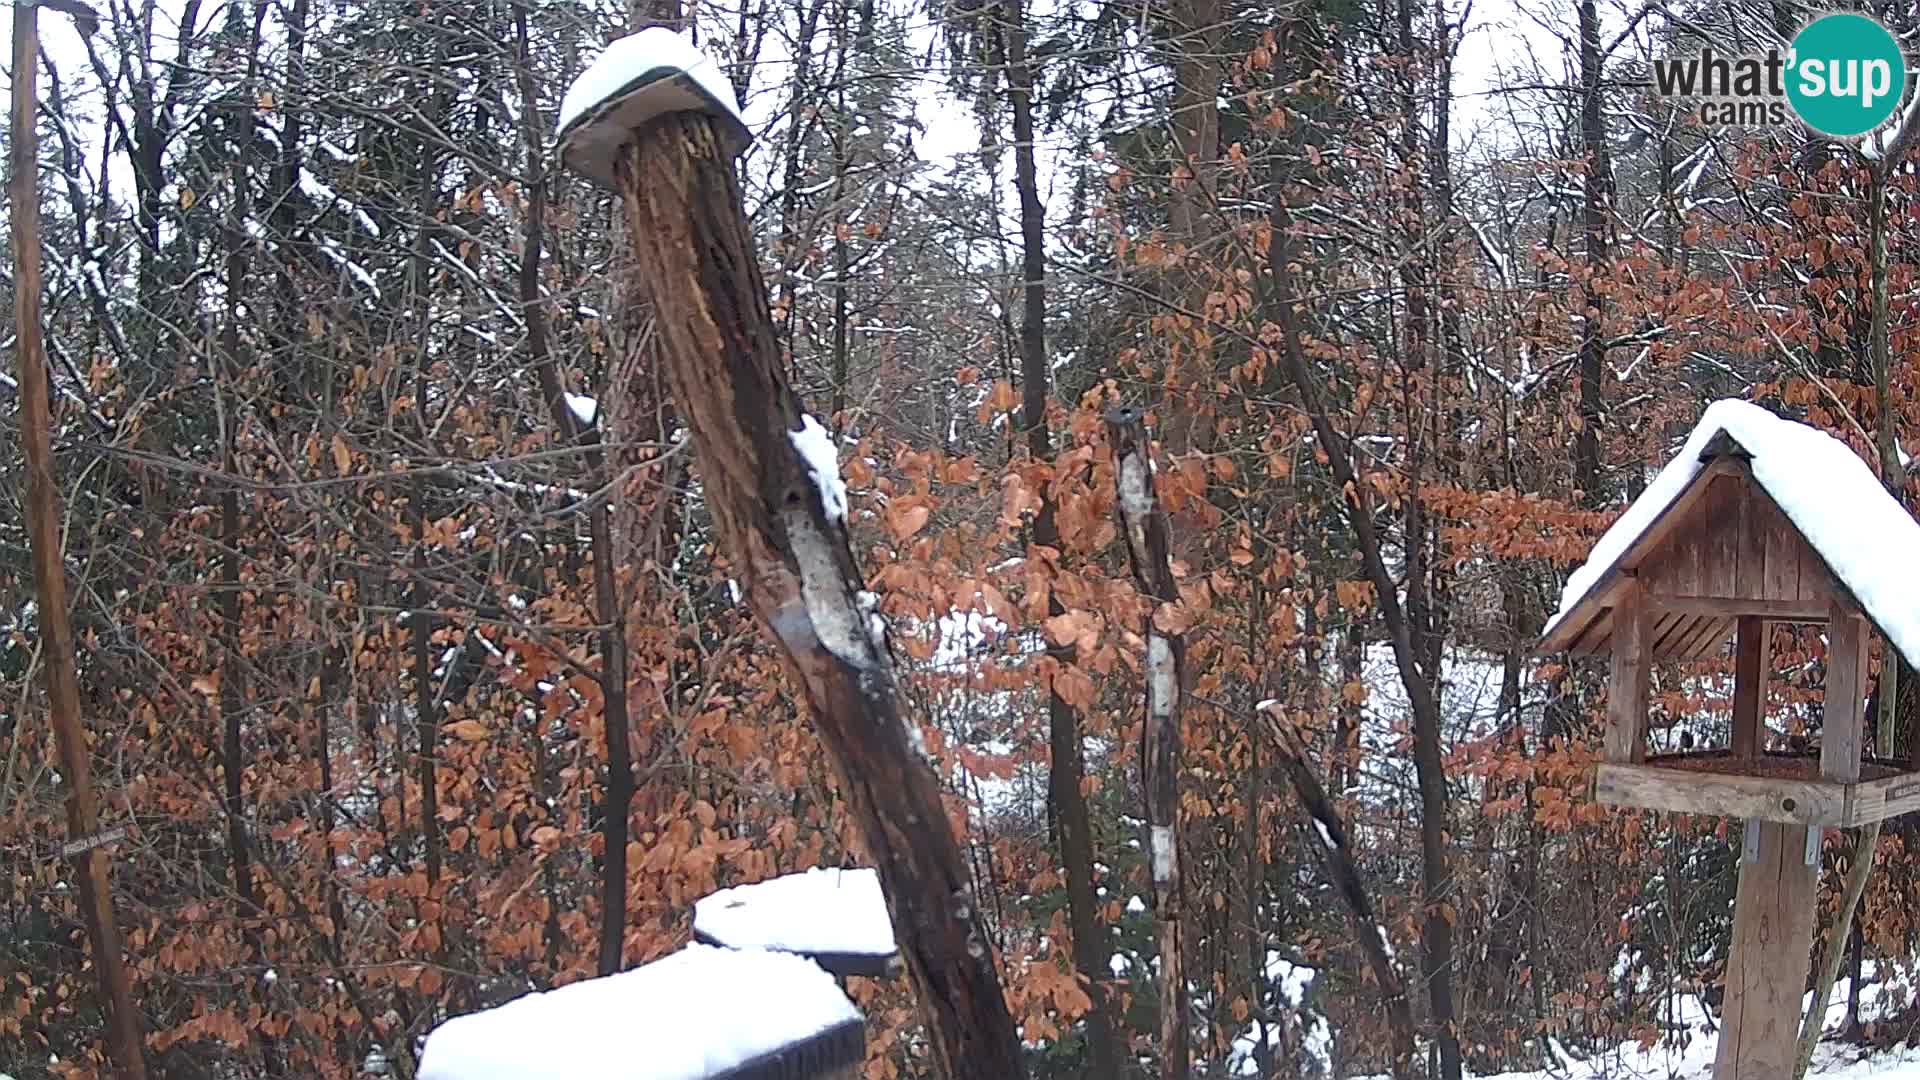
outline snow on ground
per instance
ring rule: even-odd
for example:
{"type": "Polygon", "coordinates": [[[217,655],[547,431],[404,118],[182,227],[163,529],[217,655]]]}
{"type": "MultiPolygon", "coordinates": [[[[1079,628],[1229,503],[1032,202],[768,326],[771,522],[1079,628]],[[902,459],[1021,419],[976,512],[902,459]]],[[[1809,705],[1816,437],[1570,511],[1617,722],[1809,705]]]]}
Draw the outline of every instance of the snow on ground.
{"type": "Polygon", "coordinates": [[[760,948],[794,953],[887,956],[896,951],[890,919],[875,869],[869,868],[847,869],[815,868],[753,884],[723,889],[695,902],[694,932],[734,948],[760,948]]]}
{"type": "MultiPolygon", "coordinates": [[[[1635,1041],[1624,1041],[1611,1051],[1579,1060],[1555,1042],[1551,1047],[1558,1064],[1547,1069],[1478,1075],[1474,1080],[1711,1080],[1718,1030],[1697,997],[1677,997],[1669,1022],[1685,1032],[1647,1049],[1635,1041]]],[[[1827,1041],[1819,1046],[1808,1075],[1826,1080],[1920,1080],[1920,1046],[1864,1055],[1858,1047],[1827,1041]]],[[[1891,983],[1870,983],[1862,987],[1861,1017],[1868,1020],[1891,1015],[1912,999],[1911,986],[1897,974],[1891,983]]],[[[1844,978],[1836,984],[1826,1014],[1825,1029],[1831,1036],[1844,1025],[1849,983],[1844,978]]],[[[1804,996],[1801,1010],[1811,1007],[1813,994],[1804,996]]]]}
{"type": "Polygon", "coordinates": [[[1866,462],[1845,444],[1815,427],[1782,418],[1759,406],[1732,398],[1711,403],[1679,453],[1595,545],[1586,563],[1570,576],[1558,611],[1543,632],[1544,637],[1565,617],[1703,468],[1699,453],[1723,430],[1752,455],[1752,474],[1906,657],[1920,664],[1920,576],[1910,572],[1914,552],[1920,551],[1920,524],[1887,494],[1866,462]]]}
{"type": "Polygon", "coordinates": [[[700,1080],[862,1018],[830,975],[810,960],[789,954],[756,950],[738,951],[695,944],[641,968],[524,996],[493,1009],[449,1019],[428,1036],[418,1080],[515,1080],[537,1076],[564,1076],[581,1080],[645,1075],[651,1080],[700,1080]]]}

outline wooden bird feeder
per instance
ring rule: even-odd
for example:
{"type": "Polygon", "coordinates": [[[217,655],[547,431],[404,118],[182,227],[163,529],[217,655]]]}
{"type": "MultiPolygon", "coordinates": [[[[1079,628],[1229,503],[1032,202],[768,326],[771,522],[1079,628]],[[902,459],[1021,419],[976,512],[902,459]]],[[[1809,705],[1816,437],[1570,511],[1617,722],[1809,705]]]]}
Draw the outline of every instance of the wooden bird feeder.
{"type": "Polygon", "coordinates": [[[1682,452],[1597,544],[1589,563],[1576,573],[1538,651],[1610,658],[1604,760],[1596,769],[1594,793],[1604,803],[1747,820],[1715,1080],[1791,1076],[1812,932],[1820,844],[1826,828],[1864,825],[1920,807],[1920,772],[1863,753],[1872,627],[1911,661],[1920,659],[1920,588],[1910,567],[1920,558],[1920,526],[1888,495],[1862,460],[1834,438],[1746,403],[1727,401],[1712,405],[1682,452]],[[1648,756],[1649,691],[1653,664],[1719,657],[1731,638],[1736,659],[1729,746],[1648,756]],[[1825,686],[1817,753],[1769,747],[1766,715],[1770,628],[1776,622],[1825,626],[1825,686]]]}

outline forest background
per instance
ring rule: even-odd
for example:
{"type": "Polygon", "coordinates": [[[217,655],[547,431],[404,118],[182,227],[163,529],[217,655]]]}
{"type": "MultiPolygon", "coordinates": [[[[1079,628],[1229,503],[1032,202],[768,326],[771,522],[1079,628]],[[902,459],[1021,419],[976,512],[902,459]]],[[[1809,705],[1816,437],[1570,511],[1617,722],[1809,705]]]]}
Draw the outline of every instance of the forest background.
{"type": "MultiPolygon", "coordinates": [[[[45,304],[70,585],[103,825],[130,827],[113,849],[114,893],[151,1060],[161,1077],[411,1075],[418,1040],[445,1016],[658,957],[686,941],[692,900],[718,887],[862,858],[846,809],[787,679],[720,560],[607,192],[558,167],[550,148],[559,96],[604,42],[650,21],[689,27],[729,75],[758,137],[740,168],[794,381],[841,441],[855,540],[965,847],[1035,1076],[1158,1074],[1160,990],[1138,781],[1147,621],[1187,643],[1182,845],[1194,1076],[1334,1077],[1381,1070],[1404,1037],[1435,1076],[1513,1069],[1671,1034],[1692,1000],[1716,1001],[1739,845],[1723,822],[1608,811],[1586,799],[1605,673],[1530,655],[1568,571],[1716,397],[1751,398],[1848,440],[1904,499],[1916,396],[1913,171],[1906,158],[1781,129],[1711,130],[1649,88],[1651,61],[1709,43],[1733,55],[1792,34],[1809,13],[1793,0],[943,0],[653,0],[105,0],[90,37],[48,14],[40,87],[45,304]],[[1102,414],[1114,403],[1151,408],[1181,600],[1155,607],[1129,577],[1102,414]],[[1280,323],[1292,318],[1308,369],[1290,373],[1280,323]]],[[[27,546],[11,331],[0,351],[0,1067],[21,1079],[104,1075],[103,1017],[70,884],[27,546]]],[[[1911,985],[1920,885],[1911,825],[1890,823],[1847,950],[1846,1036],[1888,1044],[1920,1024],[1911,985]]],[[[1664,671],[1655,684],[1655,743],[1725,738],[1728,664],[1664,671]]],[[[871,1020],[870,1078],[930,1075],[904,983],[853,980],[871,1020]]],[[[1822,645],[1805,634],[1776,641],[1773,716],[1781,740],[1817,738],[1822,645]]],[[[1828,842],[1823,929],[1851,842],[1828,842]]],[[[1920,20],[1874,8],[1913,47],[1920,20]]]]}

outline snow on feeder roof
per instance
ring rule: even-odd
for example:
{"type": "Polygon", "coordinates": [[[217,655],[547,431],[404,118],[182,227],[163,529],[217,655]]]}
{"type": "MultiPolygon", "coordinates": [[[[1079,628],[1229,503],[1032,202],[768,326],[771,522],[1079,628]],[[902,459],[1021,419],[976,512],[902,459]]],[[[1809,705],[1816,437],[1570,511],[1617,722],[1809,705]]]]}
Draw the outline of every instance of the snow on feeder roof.
{"type": "MultiPolygon", "coordinates": [[[[1913,568],[1920,557],[1920,525],[1891,497],[1865,462],[1838,439],[1806,424],[1784,419],[1755,404],[1729,399],[1710,404],[1681,451],[1595,545],[1586,563],[1570,576],[1557,613],[1547,624],[1539,652],[1593,652],[1604,640],[1614,589],[1669,541],[1667,525],[1698,508],[1693,502],[1713,478],[1710,464],[1717,459],[1743,459],[1749,475],[1805,543],[1831,580],[1911,663],[1920,664],[1920,577],[1913,568]]],[[[1687,656],[1718,648],[1726,636],[1711,629],[1683,650],[1687,656]]],[[[1742,552],[1746,565],[1776,556],[1771,549],[1763,553],[1742,552]]]]}
{"type": "Polygon", "coordinates": [[[807,956],[835,975],[887,976],[899,962],[890,919],[875,869],[813,869],[757,883],[724,889],[695,902],[694,934],[697,941],[733,948],[773,950],[807,956]]]}
{"type": "Polygon", "coordinates": [[[864,1020],[830,975],[806,958],[777,952],[724,949],[695,944],[643,967],[517,998],[495,1008],[450,1019],[430,1033],[417,1080],[526,1080],[563,1077],[569,1080],[805,1080],[852,1069],[864,1059],[864,1020]]]}
{"type": "Polygon", "coordinates": [[[715,62],[680,33],[664,27],[652,27],[612,42],[574,82],[562,100],[558,121],[558,148],[563,163],[607,186],[614,186],[614,161],[634,131],[655,118],[673,112],[694,111],[716,118],[726,151],[737,155],[753,138],[741,115],[732,87],[715,62]]]}

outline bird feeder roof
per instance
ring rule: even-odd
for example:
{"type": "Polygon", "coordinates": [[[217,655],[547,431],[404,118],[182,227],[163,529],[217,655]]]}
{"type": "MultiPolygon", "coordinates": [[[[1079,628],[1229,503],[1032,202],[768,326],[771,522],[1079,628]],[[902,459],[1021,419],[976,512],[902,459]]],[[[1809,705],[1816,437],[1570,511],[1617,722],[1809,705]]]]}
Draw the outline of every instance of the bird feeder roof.
{"type": "MultiPolygon", "coordinates": [[[[1751,481],[1767,514],[1776,510],[1832,582],[1829,591],[1850,600],[1911,664],[1920,662],[1920,525],[1887,491],[1865,461],[1838,439],[1809,425],[1781,418],[1756,404],[1723,399],[1710,405],[1681,450],[1595,545],[1586,563],[1570,576],[1558,610],[1544,631],[1540,652],[1564,651],[1599,638],[1611,613],[1614,586],[1673,543],[1675,522],[1702,528],[1733,528],[1702,511],[1700,495],[1717,477],[1731,473],[1751,481]]],[[[1731,626],[1728,619],[1692,639],[1718,646],[1731,626]]],[[[1778,557],[1770,546],[1763,557],[1778,557]]],[[[1744,516],[1738,527],[1751,528],[1744,516]]]]}

